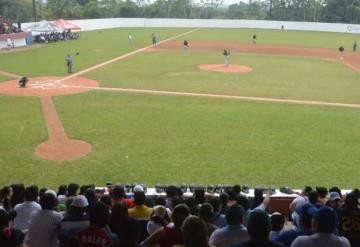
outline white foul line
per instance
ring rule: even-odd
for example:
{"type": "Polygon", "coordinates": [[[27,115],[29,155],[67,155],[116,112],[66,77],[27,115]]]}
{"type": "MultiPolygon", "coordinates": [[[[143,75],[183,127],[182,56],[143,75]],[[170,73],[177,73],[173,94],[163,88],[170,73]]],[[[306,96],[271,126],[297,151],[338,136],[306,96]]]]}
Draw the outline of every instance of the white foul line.
{"type": "Polygon", "coordinates": [[[329,102],[316,101],[306,100],[282,99],[276,98],[256,97],[250,96],[223,95],[219,94],[192,93],[186,92],[166,91],[158,90],[134,89],[128,88],[117,88],[95,87],[89,87],[83,86],[69,85],[69,87],[77,88],[94,89],[92,90],[115,91],[121,92],[138,93],[147,94],[168,95],[198,97],[203,97],[225,99],[242,100],[255,101],[292,104],[305,105],[329,106],[334,107],[359,108],[360,108],[360,104],[341,103],[329,102]]]}
{"type": "MultiPolygon", "coordinates": [[[[149,48],[153,47],[155,45],[151,45],[144,47],[128,53],[114,58],[99,64],[93,66],[75,73],[65,77],[60,80],[60,81],[64,81],[68,79],[73,78],[75,77],[102,67],[131,56],[144,51],[149,48]]],[[[201,28],[197,28],[184,33],[182,33],[171,38],[159,42],[156,44],[161,44],[178,38],[186,35],[199,30],[201,28]]]]}

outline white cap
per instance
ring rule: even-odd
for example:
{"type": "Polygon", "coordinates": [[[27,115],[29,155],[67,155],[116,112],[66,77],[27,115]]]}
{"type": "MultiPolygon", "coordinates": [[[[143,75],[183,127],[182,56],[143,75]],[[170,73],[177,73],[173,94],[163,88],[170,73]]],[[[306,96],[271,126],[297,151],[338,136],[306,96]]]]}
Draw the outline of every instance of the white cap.
{"type": "Polygon", "coordinates": [[[88,206],[88,202],[86,197],[82,195],[77,195],[77,196],[73,198],[73,200],[71,204],[71,206],[79,208],[82,208],[88,206]]]}
{"type": "Polygon", "coordinates": [[[134,185],[133,192],[144,192],[144,187],[141,185],[136,185],[135,187],[134,185]]]}

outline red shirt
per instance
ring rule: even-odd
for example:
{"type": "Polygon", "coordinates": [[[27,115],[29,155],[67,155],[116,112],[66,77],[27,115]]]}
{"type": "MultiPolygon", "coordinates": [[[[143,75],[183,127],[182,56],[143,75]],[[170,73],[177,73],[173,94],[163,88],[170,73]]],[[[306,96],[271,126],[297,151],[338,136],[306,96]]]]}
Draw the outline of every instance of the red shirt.
{"type": "Polygon", "coordinates": [[[183,240],[181,231],[177,229],[166,226],[164,227],[165,233],[165,235],[159,242],[160,247],[171,247],[174,245],[179,245],[183,244],[183,240]]]}
{"type": "Polygon", "coordinates": [[[112,199],[112,204],[114,205],[116,203],[122,203],[126,205],[128,209],[129,208],[133,208],[134,206],[134,201],[131,199],[127,199],[124,198],[120,199],[112,199]]]}
{"type": "Polygon", "coordinates": [[[110,236],[106,231],[105,229],[90,226],[76,234],[78,238],[82,247],[107,247],[113,245],[113,242],[110,236]]]}

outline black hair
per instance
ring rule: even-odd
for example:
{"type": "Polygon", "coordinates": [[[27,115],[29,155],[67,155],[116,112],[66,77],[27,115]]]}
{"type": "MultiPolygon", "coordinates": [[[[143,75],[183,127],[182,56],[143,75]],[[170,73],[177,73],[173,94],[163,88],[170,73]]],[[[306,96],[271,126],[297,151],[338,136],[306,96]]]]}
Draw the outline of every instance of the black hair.
{"type": "Polygon", "coordinates": [[[145,192],[135,192],[134,195],[134,203],[137,205],[143,205],[146,201],[146,197],[144,193],[145,192]]]}
{"type": "Polygon", "coordinates": [[[155,205],[159,205],[166,206],[166,200],[164,196],[157,196],[155,199],[155,205]]]}
{"type": "Polygon", "coordinates": [[[271,229],[274,231],[281,231],[283,229],[285,222],[285,216],[280,213],[275,213],[277,214],[272,214],[270,218],[271,229]]]}
{"type": "Polygon", "coordinates": [[[246,212],[249,208],[249,201],[247,197],[243,195],[238,195],[236,198],[237,204],[241,205],[244,209],[246,212]]]}
{"type": "Polygon", "coordinates": [[[263,194],[263,189],[259,188],[255,188],[254,193],[254,197],[251,205],[251,209],[254,209],[260,205],[261,205],[264,199],[263,194]]]}
{"type": "Polygon", "coordinates": [[[116,199],[120,199],[125,198],[125,191],[123,186],[117,185],[115,186],[114,187],[112,191],[112,197],[116,199]]]}
{"type": "Polygon", "coordinates": [[[320,198],[324,198],[326,197],[328,193],[328,189],[324,187],[316,187],[316,191],[317,191],[320,198]]]}
{"type": "Polygon", "coordinates": [[[205,201],[205,187],[199,186],[194,189],[194,196],[197,203],[198,204],[203,204],[205,201]]]}
{"type": "Polygon", "coordinates": [[[357,194],[353,192],[352,192],[348,194],[347,194],[345,198],[345,206],[344,204],[345,208],[346,208],[350,210],[358,210],[358,200],[359,198],[357,194]]]}
{"type": "Polygon", "coordinates": [[[226,219],[229,225],[237,225],[242,223],[243,222],[244,212],[244,208],[241,206],[237,204],[235,204],[231,206],[227,209],[225,216],[226,214],[226,219]]]}
{"type": "Polygon", "coordinates": [[[220,199],[217,197],[212,197],[209,201],[209,203],[213,206],[214,210],[214,212],[218,212],[219,211],[221,206],[220,199]]]}
{"type": "Polygon", "coordinates": [[[308,196],[309,200],[310,203],[316,205],[318,203],[319,195],[317,191],[311,191],[308,196]]]}
{"type": "Polygon", "coordinates": [[[96,204],[96,198],[95,191],[93,189],[89,188],[84,192],[84,195],[86,198],[89,204],[89,206],[92,206],[95,202],[96,204]]]}
{"type": "Polygon", "coordinates": [[[89,217],[90,225],[96,227],[102,228],[106,226],[107,223],[109,218],[109,213],[108,206],[101,202],[97,202],[90,208],[89,213],[89,217]]]}
{"type": "Polygon", "coordinates": [[[175,207],[171,216],[173,220],[174,224],[174,226],[176,229],[180,229],[182,225],[184,220],[190,215],[190,212],[189,207],[184,204],[180,204],[175,207]]]}
{"type": "Polygon", "coordinates": [[[13,209],[16,205],[24,202],[25,188],[24,184],[20,183],[16,184],[11,185],[13,192],[11,199],[11,205],[13,209]]]}
{"type": "Polygon", "coordinates": [[[111,197],[108,195],[103,195],[101,196],[99,201],[103,203],[109,207],[111,207],[112,203],[111,197]]]}
{"type": "Polygon", "coordinates": [[[166,197],[172,198],[173,197],[177,196],[178,192],[178,188],[176,186],[172,185],[171,185],[167,187],[166,188],[166,197]]]}
{"type": "Polygon", "coordinates": [[[57,194],[58,196],[61,195],[65,195],[67,190],[67,186],[64,184],[60,185],[59,185],[57,194]]]}
{"type": "Polygon", "coordinates": [[[313,190],[311,186],[305,186],[303,189],[303,194],[306,196],[313,190]]]}
{"type": "Polygon", "coordinates": [[[203,220],[208,223],[211,223],[212,221],[213,214],[214,210],[213,206],[209,203],[204,203],[199,209],[199,217],[203,220]]]}
{"type": "Polygon", "coordinates": [[[237,195],[238,194],[240,194],[241,190],[241,186],[237,184],[232,187],[233,192],[237,195]]]}
{"type": "Polygon", "coordinates": [[[43,210],[54,210],[57,205],[58,202],[56,197],[51,193],[45,193],[40,199],[40,204],[43,210]]]}
{"type": "Polygon", "coordinates": [[[68,186],[67,191],[67,195],[68,197],[73,196],[75,196],[76,195],[79,188],[80,187],[79,184],[74,183],[70,183],[68,186]]]}
{"type": "Polygon", "coordinates": [[[37,186],[36,185],[32,185],[28,187],[25,190],[25,200],[28,201],[36,201],[38,200],[39,190],[37,186]]]}

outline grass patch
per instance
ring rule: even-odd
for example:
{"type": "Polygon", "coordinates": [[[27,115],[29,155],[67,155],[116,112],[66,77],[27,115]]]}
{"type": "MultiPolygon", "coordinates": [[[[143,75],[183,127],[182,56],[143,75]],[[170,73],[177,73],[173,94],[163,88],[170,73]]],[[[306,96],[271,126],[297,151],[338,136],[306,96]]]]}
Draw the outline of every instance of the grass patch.
{"type": "Polygon", "coordinates": [[[159,41],[168,38],[172,37],[189,30],[189,29],[150,28],[149,28],[124,28],[120,29],[111,29],[98,31],[82,32],[80,40],[52,43],[39,48],[26,50],[20,52],[4,53],[0,53],[0,70],[31,76],[57,75],[58,77],[67,73],[65,58],[67,54],[72,54],[74,59],[74,70],[75,72],[126,53],[151,44],[151,33],[156,33],[159,41]],[[133,44],[129,45],[127,37],[130,31],[134,36],[133,44]],[[80,55],[75,55],[78,51],[80,55]]]}
{"type": "Polygon", "coordinates": [[[251,43],[253,34],[257,34],[258,44],[276,44],[289,45],[313,47],[336,49],[337,50],[342,44],[346,51],[352,51],[352,45],[355,40],[360,40],[360,34],[343,33],[321,32],[302,31],[276,30],[254,29],[242,29],[202,29],[185,37],[191,42],[191,40],[204,41],[217,41],[240,42],[251,43]]]}
{"type": "MultiPolygon", "coordinates": [[[[360,116],[357,110],[349,109],[303,106],[201,98],[142,95],[101,92],[92,92],[79,95],[56,97],[55,102],[68,134],[72,137],[86,140],[93,145],[93,152],[82,160],[59,163],[40,160],[33,155],[33,145],[44,138],[44,132],[37,130],[37,140],[22,145],[27,151],[23,154],[15,153],[11,155],[12,149],[9,144],[1,146],[7,148],[1,157],[1,168],[4,174],[12,174],[1,178],[1,184],[20,181],[55,187],[59,184],[75,181],[79,183],[93,183],[101,185],[110,180],[114,182],[143,182],[151,186],[158,182],[165,183],[245,183],[253,186],[270,185],[274,186],[287,185],[301,188],[304,184],[329,186],[335,184],[347,188],[358,187],[357,172],[360,161],[360,131],[357,127],[360,123],[360,116]]],[[[17,142],[14,147],[19,147],[17,142]]]]}
{"type": "Polygon", "coordinates": [[[241,74],[221,73],[202,71],[198,69],[197,65],[208,63],[223,63],[222,54],[206,52],[149,52],[143,53],[92,72],[87,75],[101,82],[101,86],[131,88],[168,90],[188,92],[209,93],[234,95],[268,97],[353,103],[360,103],[360,74],[336,61],[328,61],[310,58],[287,56],[263,55],[231,53],[231,63],[250,66],[255,70],[251,73],[241,74]]]}

